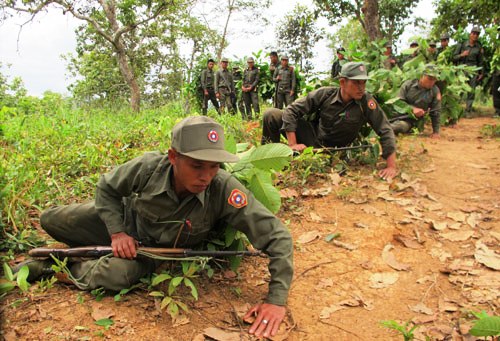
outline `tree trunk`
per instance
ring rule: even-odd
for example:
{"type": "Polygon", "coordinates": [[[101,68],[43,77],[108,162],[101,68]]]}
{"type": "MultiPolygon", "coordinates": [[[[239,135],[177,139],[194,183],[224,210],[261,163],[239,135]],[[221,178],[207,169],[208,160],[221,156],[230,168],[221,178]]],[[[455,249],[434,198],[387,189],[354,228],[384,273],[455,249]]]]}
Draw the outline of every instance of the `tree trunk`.
{"type": "Polygon", "coordinates": [[[124,49],[116,50],[116,56],[119,67],[119,69],[130,90],[130,103],[133,111],[138,112],[140,111],[140,96],[141,98],[140,89],[136,77],[133,71],[130,66],[127,56],[124,49]]]}
{"type": "Polygon", "coordinates": [[[235,0],[228,0],[228,12],[224,28],[219,47],[217,54],[217,62],[221,62],[220,61],[222,57],[222,53],[224,49],[226,43],[226,39],[229,22],[231,16],[234,8],[234,4],[235,0]]]}
{"type": "Polygon", "coordinates": [[[365,19],[365,25],[364,27],[370,41],[374,41],[380,39],[381,37],[380,29],[379,12],[378,0],[364,0],[364,4],[362,9],[365,19]]]}

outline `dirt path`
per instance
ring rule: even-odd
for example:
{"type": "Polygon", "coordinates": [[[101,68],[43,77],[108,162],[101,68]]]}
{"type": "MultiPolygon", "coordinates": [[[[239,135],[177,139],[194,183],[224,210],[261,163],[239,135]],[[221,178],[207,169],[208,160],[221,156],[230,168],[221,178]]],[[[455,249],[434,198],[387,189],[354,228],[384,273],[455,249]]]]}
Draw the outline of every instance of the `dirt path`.
{"type": "MultiPolygon", "coordinates": [[[[399,138],[399,163],[402,173],[390,186],[374,177],[369,167],[356,167],[336,185],[333,181],[318,181],[316,186],[324,195],[299,197],[285,208],[280,217],[288,223],[295,241],[295,277],[290,295],[288,327],[295,326],[285,334],[289,340],[402,340],[396,333],[380,326],[381,320],[414,321],[422,325],[417,331],[418,339],[425,339],[424,334],[439,340],[454,335],[460,341],[460,332],[467,333],[471,318],[466,311],[483,309],[498,315],[500,295],[500,275],[480,262],[494,267],[498,265],[500,233],[499,215],[500,195],[500,141],[481,137],[480,132],[483,125],[499,123],[492,118],[477,118],[470,120],[462,120],[457,128],[443,128],[441,140],[410,136],[399,138]],[[337,231],[341,236],[328,243],[324,238],[337,231]],[[484,261],[488,249],[494,254],[484,261]]],[[[34,285],[29,298],[11,294],[3,301],[1,329],[5,340],[91,340],[104,338],[114,340],[191,340],[207,328],[214,327],[243,340],[250,338],[243,332],[248,326],[239,325],[234,316],[245,303],[255,304],[265,294],[267,273],[265,260],[246,260],[238,278],[217,274],[213,280],[203,279],[198,282],[200,300],[190,304],[191,311],[174,325],[168,314],[158,312],[153,299],[141,291],[127,295],[118,303],[109,296],[98,302],[90,295],[59,284],[41,294],[34,285]],[[110,317],[116,322],[108,331],[94,323],[96,313],[110,317]]]]}

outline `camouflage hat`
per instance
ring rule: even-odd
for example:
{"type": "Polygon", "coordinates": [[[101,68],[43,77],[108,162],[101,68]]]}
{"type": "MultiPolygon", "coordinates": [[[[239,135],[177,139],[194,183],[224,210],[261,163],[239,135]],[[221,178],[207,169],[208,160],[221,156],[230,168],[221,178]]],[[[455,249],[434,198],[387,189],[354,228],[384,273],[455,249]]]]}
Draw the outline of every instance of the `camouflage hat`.
{"type": "Polygon", "coordinates": [[[430,41],[429,44],[429,46],[433,46],[436,47],[437,45],[438,44],[434,41],[430,41]]]}
{"type": "Polygon", "coordinates": [[[439,78],[439,71],[437,67],[433,64],[426,64],[424,69],[423,74],[429,76],[436,78],[439,78]]]}
{"type": "Polygon", "coordinates": [[[440,40],[449,40],[450,38],[449,34],[445,33],[441,35],[440,40]]]}
{"type": "Polygon", "coordinates": [[[249,62],[254,63],[254,58],[253,57],[249,57],[247,60],[247,63],[251,63],[249,62]]]}
{"type": "Polygon", "coordinates": [[[190,116],[175,125],[172,131],[172,138],[171,147],[181,154],[198,160],[216,162],[228,162],[233,163],[239,160],[237,156],[229,152],[224,149],[224,132],[223,127],[212,119],[206,116],[190,116]]]}
{"type": "Polygon", "coordinates": [[[367,75],[367,70],[365,65],[361,62],[348,62],[343,65],[339,74],[339,78],[345,78],[355,80],[366,80],[370,78],[367,75]]]}
{"type": "Polygon", "coordinates": [[[392,48],[392,43],[388,41],[388,43],[387,41],[384,45],[384,47],[388,47],[392,48]]]}
{"type": "Polygon", "coordinates": [[[281,60],[289,60],[288,56],[286,55],[282,55],[281,58],[281,60]]]}
{"type": "Polygon", "coordinates": [[[480,27],[479,26],[475,26],[471,29],[471,33],[474,32],[480,33],[481,31],[480,27]]]}
{"type": "Polygon", "coordinates": [[[221,59],[221,62],[229,62],[228,58],[224,57],[221,59]]]}

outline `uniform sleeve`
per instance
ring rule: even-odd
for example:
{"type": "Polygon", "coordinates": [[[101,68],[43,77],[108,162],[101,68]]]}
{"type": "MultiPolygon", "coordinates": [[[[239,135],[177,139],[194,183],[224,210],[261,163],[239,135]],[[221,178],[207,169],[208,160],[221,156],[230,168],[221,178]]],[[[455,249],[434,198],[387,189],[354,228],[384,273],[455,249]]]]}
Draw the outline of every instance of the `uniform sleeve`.
{"type": "Polygon", "coordinates": [[[463,43],[459,43],[455,48],[452,59],[455,62],[459,62],[461,60],[461,56],[460,55],[462,52],[462,47],[463,43]]]}
{"type": "Polygon", "coordinates": [[[233,93],[235,93],[235,89],[234,78],[232,74],[228,73],[230,90],[233,93]]]}
{"type": "Polygon", "coordinates": [[[441,100],[441,96],[439,88],[435,85],[432,90],[433,90],[433,99],[430,107],[431,111],[430,115],[432,124],[432,128],[434,133],[438,134],[440,130],[440,120],[441,100]]]}
{"type": "Polygon", "coordinates": [[[291,90],[295,92],[296,90],[296,78],[295,69],[292,69],[291,74],[291,90]]]}
{"type": "Polygon", "coordinates": [[[214,78],[214,92],[217,93],[219,92],[219,81],[220,75],[219,71],[217,71],[214,78]]]}
{"type": "Polygon", "coordinates": [[[207,71],[205,70],[203,70],[201,74],[201,85],[203,90],[207,90],[206,77],[207,71]]]}
{"type": "Polygon", "coordinates": [[[256,199],[251,192],[247,190],[244,186],[231,176],[223,187],[221,202],[223,201],[222,211],[223,219],[233,227],[246,235],[254,247],[261,250],[269,256],[269,264],[268,266],[271,277],[266,302],[278,305],[286,305],[289,290],[293,275],[293,245],[291,236],[287,228],[281,223],[279,219],[275,216],[256,199]]]}
{"type": "Polygon", "coordinates": [[[300,98],[293,102],[284,109],[283,114],[283,129],[287,132],[294,132],[297,130],[297,126],[299,119],[305,115],[308,116],[316,112],[319,108],[324,99],[328,95],[326,90],[322,88],[311,92],[306,96],[300,98]]]}
{"type": "Polygon", "coordinates": [[[387,118],[385,114],[379,105],[373,97],[369,94],[367,94],[366,100],[366,106],[364,110],[367,114],[367,118],[370,125],[374,130],[380,138],[380,143],[382,147],[382,157],[385,159],[396,151],[396,139],[393,131],[387,118]]]}
{"type": "Polygon", "coordinates": [[[409,104],[408,101],[408,95],[407,97],[409,87],[411,86],[411,81],[407,81],[405,82],[404,82],[399,91],[399,93],[398,97],[402,100],[409,104]]]}
{"type": "Polygon", "coordinates": [[[259,82],[259,69],[256,69],[254,82],[253,82],[251,86],[253,91],[257,86],[259,82]]]}
{"type": "Polygon", "coordinates": [[[276,67],[273,75],[273,81],[277,83],[278,82],[280,81],[277,78],[279,74],[279,67],[276,67]]]}
{"type": "Polygon", "coordinates": [[[115,233],[124,232],[122,199],[129,196],[143,187],[154,171],[161,157],[161,153],[148,153],[140,157],[134,159],[116,168],[110,172],[101,176],[97,185],[95,197],[95,207],[99,216],[104,222],[110,235],[115,233]]]}

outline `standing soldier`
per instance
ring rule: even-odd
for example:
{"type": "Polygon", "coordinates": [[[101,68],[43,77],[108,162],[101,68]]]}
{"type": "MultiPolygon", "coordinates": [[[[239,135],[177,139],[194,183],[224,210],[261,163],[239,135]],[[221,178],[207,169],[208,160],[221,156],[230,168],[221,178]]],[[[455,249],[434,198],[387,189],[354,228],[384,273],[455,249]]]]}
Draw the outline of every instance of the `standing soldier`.
{"type": "MultiPolygon", "coordinates": [[[[279,58],[277,52],[273,51],[270,54],[270,59],[269,70],[271,79],[272,79],[277,68],[279,68],[279,58]]],[[[274,93],[272,100],[273,100],[273,107],[277,107],[276,101],[277,95],[276,97],[277,91],[276,87],[275,86],[273,94],[274,93]]]]}
{"type": "Polygon", "coordinates": [[[436,42],[432,41],[429,42],[429,48],[428,46],[427,53],[428,55],[426,59],[429,63],[430,62],[436,61],[438,55],[437,48],[436,49],[437,45],[436,42]]]}
{"type": "Polygon", "coordinates": [[[207,115],[208,101],[210,100],[219,113],[219,105],[217,101],[214,89],[214,79],[215,81],[213,69],[215,63],[213,59],[209,59],[207,63],[207,69],[203,70],[201,74],[201,85],[203,92],[203,108],[202,106],[203,115],[207,115]]]}
{"type": "Polygon", "coordinates": [[[282,109],[283,105],[287,106],[294,101],[294,97],[296,85],[296,79],[294,69],[293,67],[288,65],[288,56],[284,55],[281,58],[281,66],[274,71],[273,80],[276,84],[277,89],[276,94],[276,108],[282,109]]]}
{"type": "Polygon", "coordinates": [[[244,113],[244,105],[240,86],[238,86],[238,82],[241,82],[243,78],[240,68],[236,65],[235,64],[232,68],[233,81],[235,90],[234,96],[232,96],[232,103],[235,114],[238,108],[243,117],[244,113]]]}
{"type": "Polygon", "coordinates": [[[440,38],[440,47],[437,48],[437,53],[438,55],[445,51],[447,49],[449,42],[450,38],[449,34],[445,33],[446,34],[442,34],[440,38]]]}
{"type": "Polygon", "coordinates": [[[242,111],[242,118],[248,120],[252,119],[252,106],[255,113],[257,116],[260,112],[258,93],[259,73],[259,69],[254,66],[254,60],[251,56],[247,60],[248,68],[244,72],[242,86],[242,97],[245,105],[246,115],[242,111]]]}
{"type": "Polygon", "coordinates": [[[470,77],[469,84],[473,90],[467,94],[466,103],[465,117],[469,119],[475,95],[475,87],[479,84],[483,77],[483,73],[482,69],[483,65],[483,56],[484,52],[482,47],[478,40],[480,33],[480,29],[478,26],[474,26],[469,35],[469,40],[458,44],[453,55],[453,61],[457,64],[462,64],[479,67],[481,68],[477,74],[471,74],[470,77]]]}
{"type": "Polygon", "coordinates": [[[345,64],[346,61],[343,53],[341,52],[345,52],[345,49],[343,47],[339,47],[337,50],[337,58],[333,64],[332,63],[331,75],[332,79],[336,78],[339,74],[341,70],[342,65],[345,64]]]}
{"type": "Polygon", "coordinates": [[[391,42],[386,42],[384,46],[385,46],[386,50],[383,54],[388,58],[383,61],[384,68],[388,69],[392,69],[397,63],[396,57],[393,54],[392,50],[392,46],[391,42]]]}
{"type": "Polygon", "coordinates": [[[228,58],[221,58],[221,69],[216,72],[215,76],[214,87],[216,96],[219,100],[220,110],[219,112],[222,113],[226,107],[229,112],[234,113],[231,96],[235,94],[235,91],[232,74],[227,70],[228,64],[228,58]]]}

